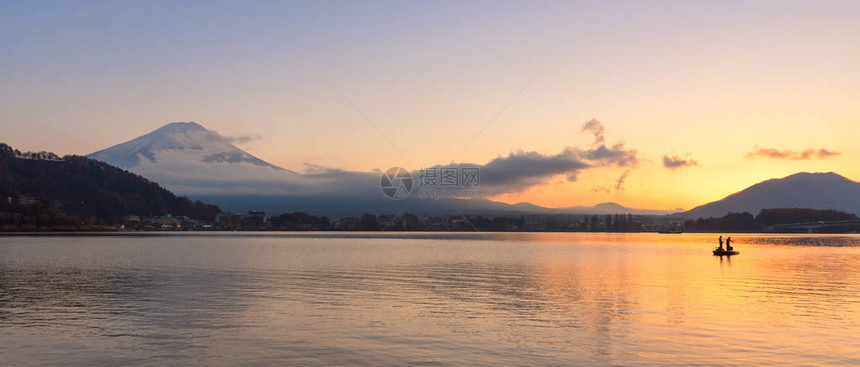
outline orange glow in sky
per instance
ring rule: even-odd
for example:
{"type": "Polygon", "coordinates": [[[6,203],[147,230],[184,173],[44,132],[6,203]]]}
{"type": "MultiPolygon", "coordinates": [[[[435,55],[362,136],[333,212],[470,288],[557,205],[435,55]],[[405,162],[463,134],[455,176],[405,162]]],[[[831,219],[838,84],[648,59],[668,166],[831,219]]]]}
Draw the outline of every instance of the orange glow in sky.
{"type": "Polygon", "coordinates": [[[685,2],[633,2],[610,5],[598,2],[384,3],[265,3],[203,7],[186,4],[62,4],[25,2],[10,4],[0,14],[0,106],[3,141],[21,150],[48,150],[63,154],[87,154],[130,139],[174,121],[196,121],[227,136],[260,136],[238,146],[262,159],[291,170],[302,171],[306,163],[360,172],[399,166],[415,169],[454,162],[483,163],[518,150],[555,155],[569,147],[588,149],[594,138],[581,128],[591,118],[603,122],[607,144],[621,143],[637,152],[638,164],[632,167],[603,167],[583,170],[574,182],[561,175],[522,192],[493,196],[496,200],[560,207],[615,202],[628,207],[662,209],[689,208],[721,198],[759,182],[800,172],[833,172],[860,181],[858,105],[860,93],[860,2],[771,2],[739,3],[685,2]],[[696,165],[666,168],[664,156],[696,161],[696,165]],[[748,155],[762,148],[788,152],[781,158],[748,155]],[[801,155],[809,149],[839,153],[825,157],[801,155]]]}

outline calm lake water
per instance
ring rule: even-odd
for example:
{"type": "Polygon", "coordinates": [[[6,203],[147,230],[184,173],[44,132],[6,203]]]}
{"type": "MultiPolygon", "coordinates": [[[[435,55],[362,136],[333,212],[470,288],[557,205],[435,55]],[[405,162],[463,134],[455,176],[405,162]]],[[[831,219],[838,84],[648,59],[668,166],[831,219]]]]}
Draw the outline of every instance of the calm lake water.
{"type": "Polygon", "coordinates": [[[247,234],[0,237],[0,364],[7,365],[555,365],[598,364],[629,365],[741,364],[745,365],[860,364],[860,236],[778,236],[732,235],[740,255],[722,259],[711,255],[717,235],[600,234],[330,234],[271,234],[247,234]]]}

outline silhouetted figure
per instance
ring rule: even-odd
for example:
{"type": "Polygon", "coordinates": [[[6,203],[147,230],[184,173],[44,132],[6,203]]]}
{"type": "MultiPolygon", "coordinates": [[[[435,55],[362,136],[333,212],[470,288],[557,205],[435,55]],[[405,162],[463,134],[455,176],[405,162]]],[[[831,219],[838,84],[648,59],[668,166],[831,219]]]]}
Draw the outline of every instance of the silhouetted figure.
{"type": "Polygon", "coordinates": [[[719,238],[719,250],[722,251],[723,249],[723,240],[721,235],[719,238]]]}
{"type": "Polygon", "coordinates": [[[726,240],[726,250],[728,251],[732,251],[733,249],[733,247],[731,245],[731,237],[728,237],[726,240]]]}

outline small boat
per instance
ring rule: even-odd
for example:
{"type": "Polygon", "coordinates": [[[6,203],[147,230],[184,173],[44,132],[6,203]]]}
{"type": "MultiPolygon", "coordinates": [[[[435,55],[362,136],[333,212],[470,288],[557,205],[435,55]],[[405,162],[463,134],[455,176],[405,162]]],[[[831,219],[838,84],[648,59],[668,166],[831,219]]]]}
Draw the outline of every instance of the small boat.
{"type": "Polygon", "coordinates": [[[713,255],[716,256],[725,256],[738,255],[740,251],[729,251],[722,249],[714,249],[713,251],[713,255]]]}

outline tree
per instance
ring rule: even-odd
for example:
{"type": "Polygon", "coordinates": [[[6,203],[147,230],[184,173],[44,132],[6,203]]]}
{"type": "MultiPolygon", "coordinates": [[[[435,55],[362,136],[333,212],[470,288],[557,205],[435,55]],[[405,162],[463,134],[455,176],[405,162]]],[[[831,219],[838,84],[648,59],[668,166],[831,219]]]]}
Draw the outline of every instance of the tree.
{"type": "Polygon", "coordinates": [[[360,219],[359,230],[363,230],[367,231],[372,230],[379,230],[378,225],[375,214],[364,213],[360,219]]]}

